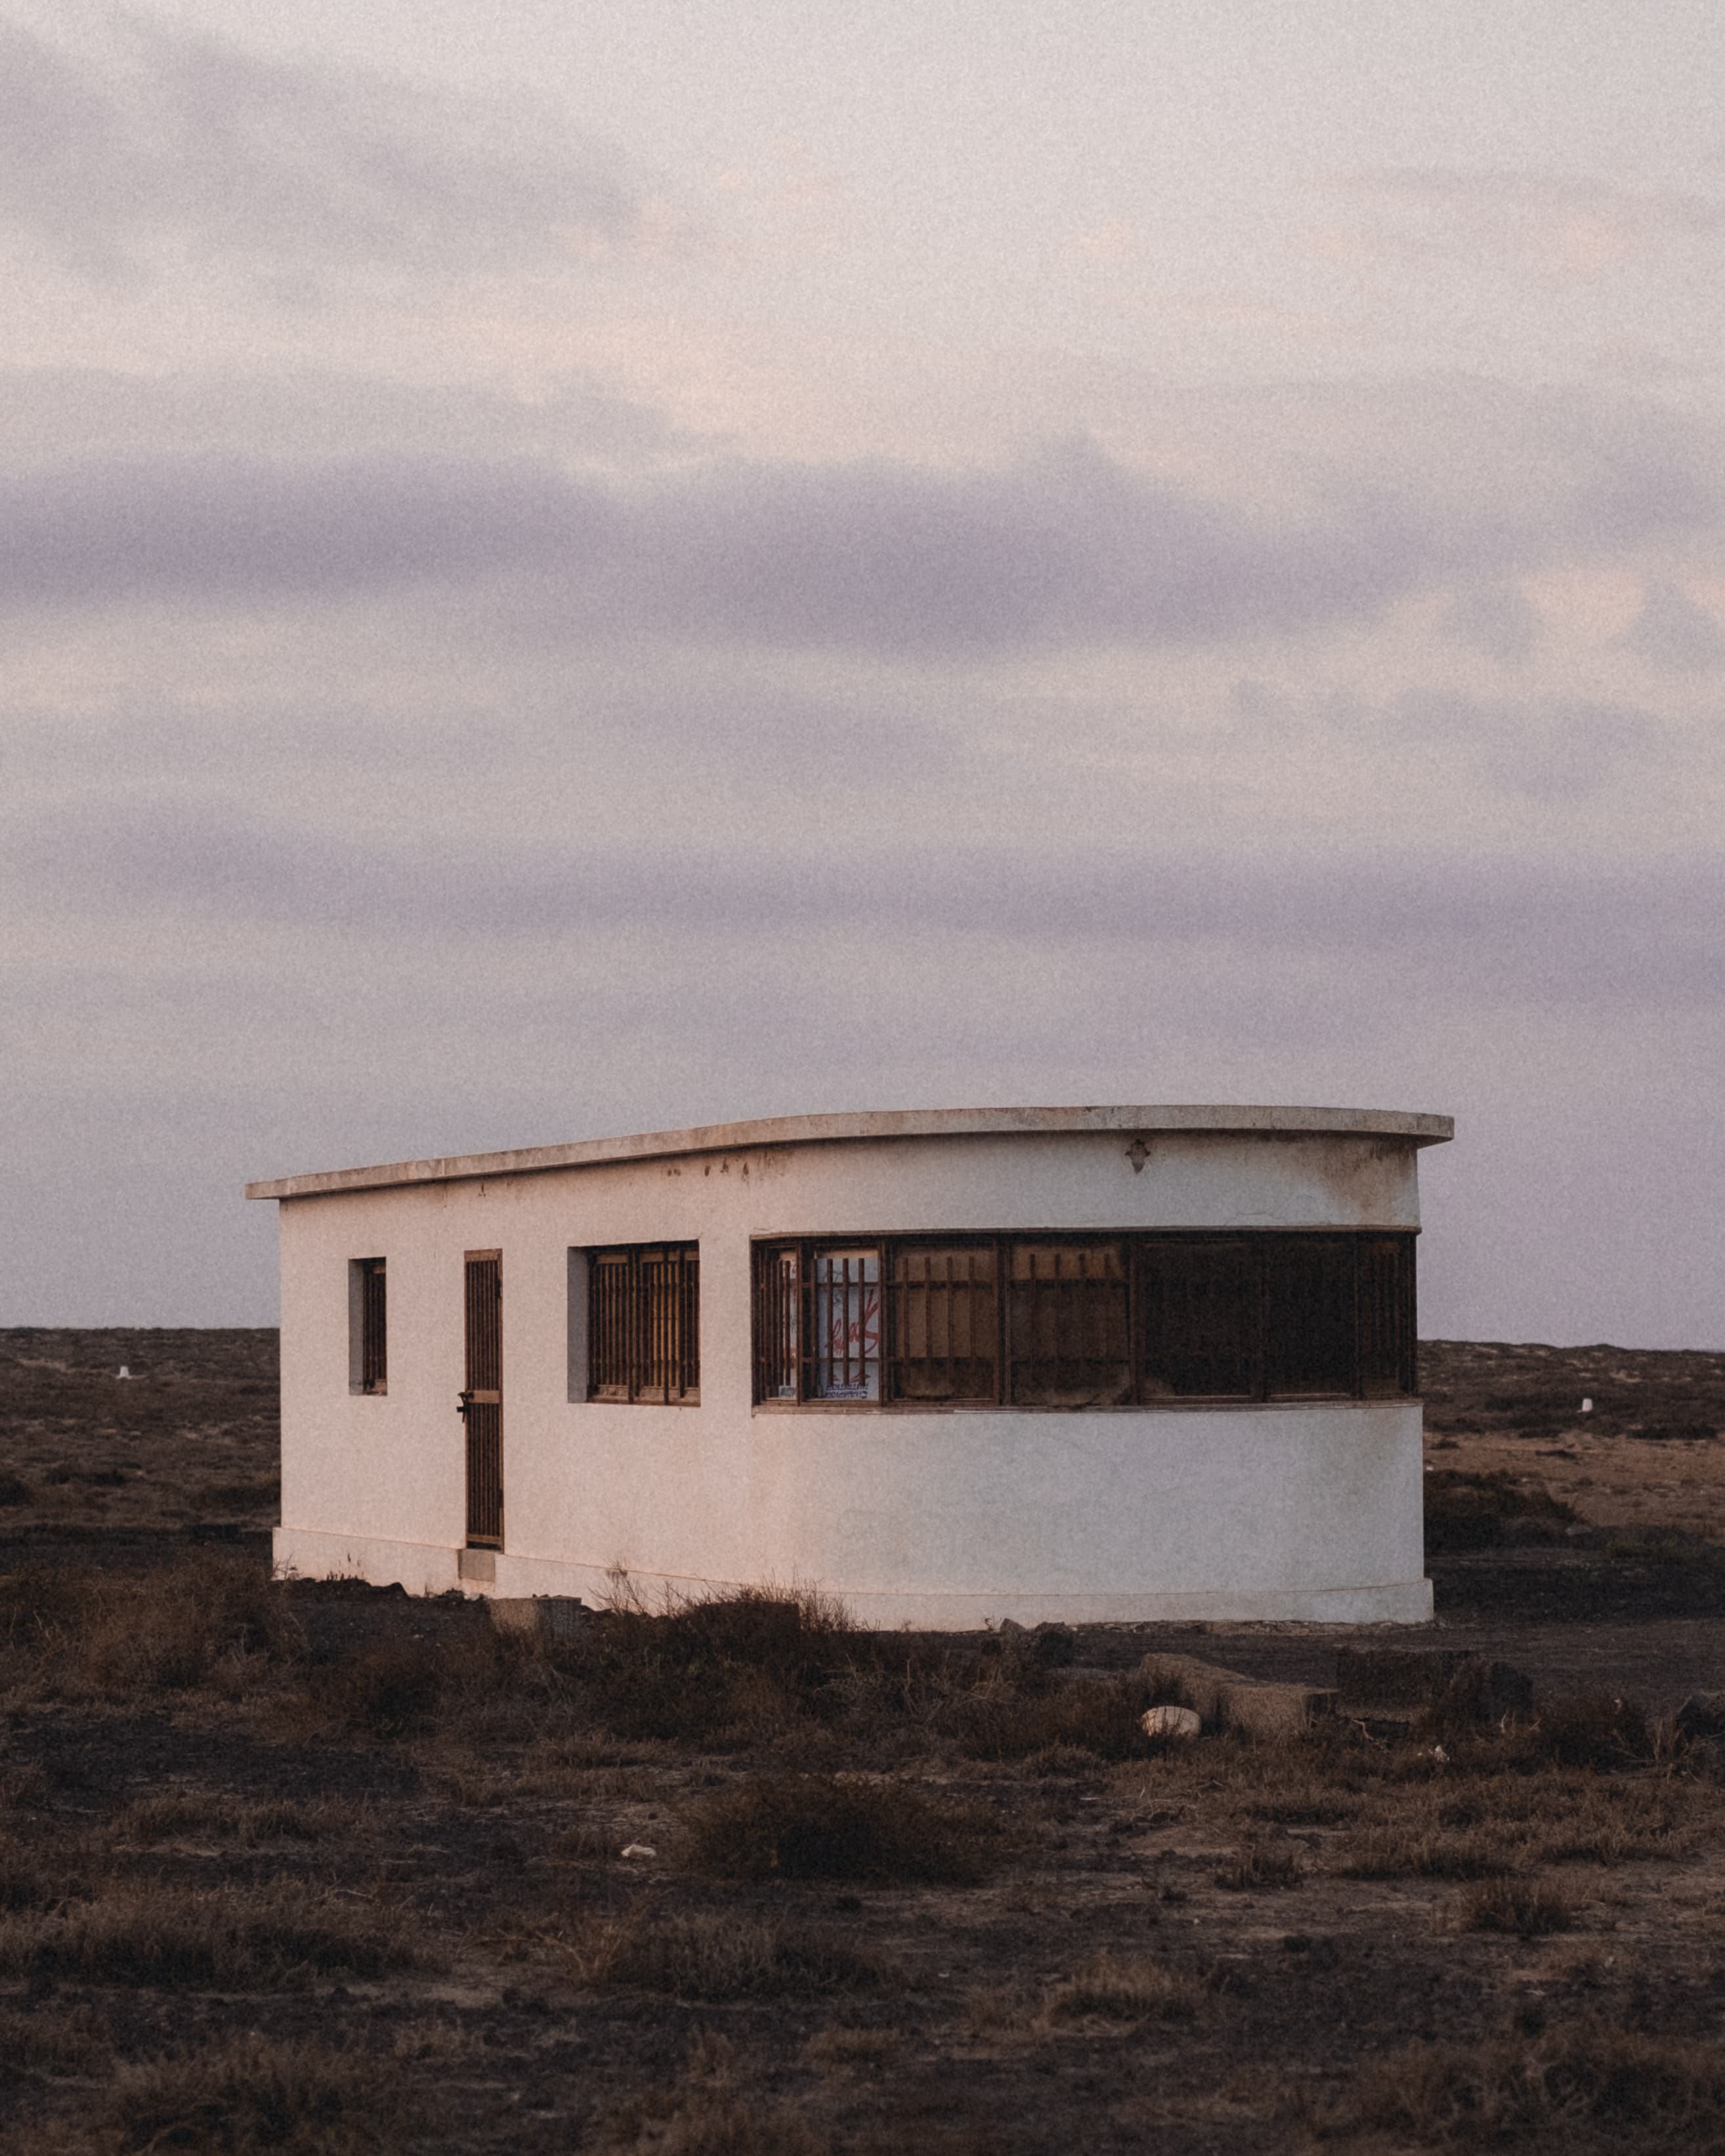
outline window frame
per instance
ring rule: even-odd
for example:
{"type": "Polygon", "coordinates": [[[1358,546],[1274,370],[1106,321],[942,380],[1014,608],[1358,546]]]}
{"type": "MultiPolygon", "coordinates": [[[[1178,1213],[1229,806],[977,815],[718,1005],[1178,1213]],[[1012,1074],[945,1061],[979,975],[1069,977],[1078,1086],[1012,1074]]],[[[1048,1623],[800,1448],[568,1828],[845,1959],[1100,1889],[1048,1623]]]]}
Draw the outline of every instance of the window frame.
{"type": "MultiPolygon", "coordinates": [[[[979,1409],[1032,1413],[1115,1412],[1418,1399],[1416,1228],[1115,1229],[832,1235],[752,1238],[750,1285],[752,1404],[760,1411],[940,1413],[979,1409]],[[1014,1248],[1097,1247],[1111,1245],[1123,1251],[1128,1397],[1107,1402],[1043,1401],[1012,1396],[1015,1374],[1031,1358],[1014,1352],[1013,1300],[1014,1248]],[[1249,1303],[1243,1332],[1249,1346],[1250,1389],[1178,1393],[1156,1389],[1146,1308],[1147,1259],[1153,1250],[1195,1245],[1215,1246],[1245,1255],[1249,1303]],[[896,1261],[906,1252],[992,1250],[994,1338],[991,1393],[943,1396],[904,1389],[903,1303],[896,1261]],[[1346,1383],[1276,1386],[1272,1367],[1272,1321],[1277,1296],[1291,1297],[1291,1266],[1279,1283],[1272,1259],[1277,1247],[1345,1243],[1349,1278],[1343,1296],[1349,1343],[1346,1383]],[[881,1286],[878,1398],[823,1396],[810,1380],[819,1358],[814,1322],[814,1263],[822,1253],[872,1255],[881,1286]],[[1368,1251],[1378,1265],[1375,1289],[1368,1290],[1368,1251]],[[791,1330],[768,1336],[782,1317],[791,1330]]],[[[1101,1276],[1090,1284],[1101,1290],[1115,1285],[1101,1276]]]]}
{"type": "Polygon", "coordinates": [[[388,1396],[388,1281],[386,1257],[374,1256],[348,1260],[349,1363],[349,1392],[352,1396],[377,1398],[388,1396]]]}
{"type": "Polygon", "coordinates": [[[594,1246],[570,1251],[571,1342],[580,1341],[581,1368],[571,1397],[593,1404],[692,1406],[700,1405],[700,1246],[698,1241],[660,1240],[648,1243],[594,1246]],[[600,1375],[614,1355],[621,1358],[621,1377],[600,1375]],[[609,1283],[621,1275],[620,1308],[606,1306],[614,1296],[609,1283]],[[574,1305],[578,1294],[585,1323],[578,1330],[574,1305]]]}

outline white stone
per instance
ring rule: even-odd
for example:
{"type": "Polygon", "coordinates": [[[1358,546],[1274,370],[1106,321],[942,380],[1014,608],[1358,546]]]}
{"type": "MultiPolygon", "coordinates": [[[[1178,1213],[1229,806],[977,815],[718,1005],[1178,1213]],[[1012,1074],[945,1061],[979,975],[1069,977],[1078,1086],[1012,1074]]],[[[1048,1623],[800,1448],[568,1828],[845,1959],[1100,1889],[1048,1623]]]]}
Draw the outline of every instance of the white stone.
{"type": "Polygon", "coordinates": [[[1149,1708],[1142,1717],[1142,1726],[1147,1737],[1154,1739],[1192,1739],[1202,1733],[1202,1717],[1193,1708],[1175,1705],[1159,1705],[1149,1708]]]}

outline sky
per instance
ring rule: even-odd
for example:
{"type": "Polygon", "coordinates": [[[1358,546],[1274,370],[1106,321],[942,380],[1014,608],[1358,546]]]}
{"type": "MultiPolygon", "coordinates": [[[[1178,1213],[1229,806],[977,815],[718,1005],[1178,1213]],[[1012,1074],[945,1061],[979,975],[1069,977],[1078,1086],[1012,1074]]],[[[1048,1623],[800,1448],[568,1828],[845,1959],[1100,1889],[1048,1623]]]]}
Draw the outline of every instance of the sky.
{"type": "Polygon", "coordinates": [[[1423,1154],[1422,1331],[1435,1336],[1725,1349],[1725,11],[1702,3],[1024,0],[200,0],[121,10],[62,0],[0,8],[0,1324],[272,1323],[275,1209],[242,1199],[248,1178],[790,1112],[1002,1103],[1230,1101],[1376,1106],[1453,1114],[1455,1142],[1423,1154]]]}

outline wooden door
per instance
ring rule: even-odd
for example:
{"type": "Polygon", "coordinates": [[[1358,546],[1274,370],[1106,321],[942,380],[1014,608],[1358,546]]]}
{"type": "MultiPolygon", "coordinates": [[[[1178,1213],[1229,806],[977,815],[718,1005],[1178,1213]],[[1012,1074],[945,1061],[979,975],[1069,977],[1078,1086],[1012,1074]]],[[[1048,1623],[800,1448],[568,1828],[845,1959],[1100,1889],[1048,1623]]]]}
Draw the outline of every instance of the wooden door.
{"type": "Polygon", "coordinates": [[[491,1250],[465,1253],[465,1386],[459,1407],[466,1428],[467,1539],[469,1546],[501,1548],[503,1534],[501,1251],[491,1250]]]}

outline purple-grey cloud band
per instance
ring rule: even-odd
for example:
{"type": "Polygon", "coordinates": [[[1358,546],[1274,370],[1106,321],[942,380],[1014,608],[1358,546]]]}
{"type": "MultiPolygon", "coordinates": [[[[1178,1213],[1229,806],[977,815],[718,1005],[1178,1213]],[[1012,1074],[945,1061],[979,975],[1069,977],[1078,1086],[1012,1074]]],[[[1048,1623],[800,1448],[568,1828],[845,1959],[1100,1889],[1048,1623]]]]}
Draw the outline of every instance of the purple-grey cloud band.
{"type": "Polygon", "coordinates": [[[1509,994],[1589,1007],[1715,1004],[1725,995],[1725,962],[1715,925],[1725,914],[1725,860],[1692,856],[1635,867],[1585,861],[1543,865],[1512,855],[1450,858],[1231,858],[1219,850],[1063,847],[1034,858],[1005,844],[970,842],[937,850],[890,841],[846,852],[723,850],[654,844],[396,847],[300,831],[211,803],[159,800],[137,809],[80,811],[39,822],[8,848],[12,877],[67,910],[218,917],[227,925],[372,935],[516,940],[617,928],[709,934],[873,930],[1070,946],[1122,941],[1284,960],[1327,959],[1407,968],[1409,982],[1458,988],[1473,999],[1509,994]]]}
{"type": "Polygon", "coordinates": [[[1437,580],[1519,567],[1566,549],[1706,527],[1719,518],[1716,490],[1667,453],[1596,460],[1576,472],[1565,495],[1518,511],[1462,509],[1332,485],[1303,516],[1271,521],[1145,477],[1078,444],[1003,469],[942,471],[878,460],[819,466],[728,462],[628,491],[568,475],[546,460],[461,459],[396,453],[292,463],[235,454],[140,454],[44,466],[0,482],[0,606],[90,607],[155,598],[228,607],[364,598],[398,589],[515,577],[521,626],[582,635],[642,631],[694,639],[938,654],[1117,639],[1173,643],[1297,630],[1359,618],[1437,580]]]}

